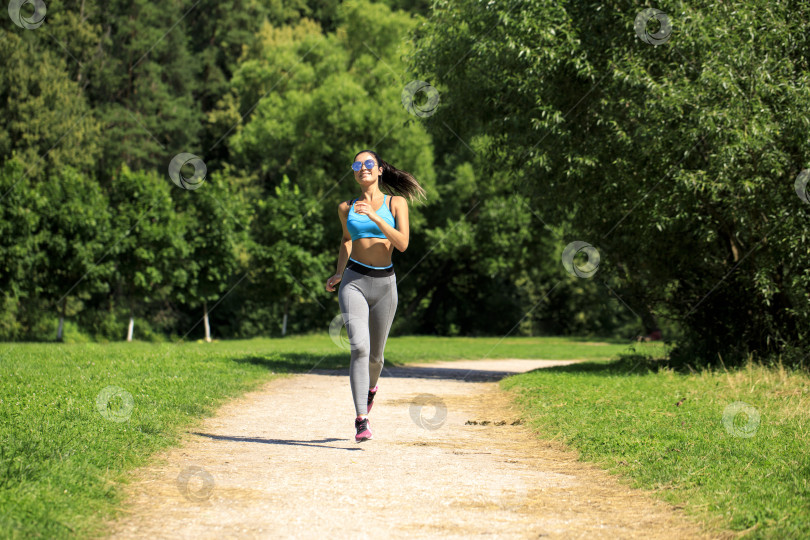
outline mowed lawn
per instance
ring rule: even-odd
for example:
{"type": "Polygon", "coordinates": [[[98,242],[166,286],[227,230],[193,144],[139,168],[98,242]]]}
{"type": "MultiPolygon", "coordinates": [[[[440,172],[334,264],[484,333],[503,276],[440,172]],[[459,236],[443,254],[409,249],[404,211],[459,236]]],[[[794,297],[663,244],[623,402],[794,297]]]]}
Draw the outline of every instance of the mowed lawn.
{"type": "MultiPolygon", "coordinates": [[[[582,452],[582,457],[624,473],[640,486],[658,489],[662,496],[726,527],[755,528],[751,536],[773,537],[808,536],[808,492],[807,419],[809,377],[760,367],[733,373],[676,374],[618,360],[619,355],[634,350],[655,356],[664,353],[660,344],[632,344],[619,340],[588,340],[567,338],[462,338],[404,337],[388,339],[385,362],[390,365],[419,361],[494,358],[590,359],[588,363],[505,378],[501,385],[515,394],[541,438],[560,438],[582,452]],[[747,402],[762,414],[754,436],[730,436],[720,419],[724,406],[736,400],[747,402]]],[[[127,472],[146,463],[155,451],[178,442],[178,434],[216,411],[217,406],[278,376],[320,368],[348,367],[349,353],[323,333],[306,336],[207,343],[0,344],[0,536],[14,538],[103,536],[102,519],[113,515],[122,498],[119,487],[127,472]]],[[[734,419],[742,435],[751,435],[743,413],[734,419]]]]}

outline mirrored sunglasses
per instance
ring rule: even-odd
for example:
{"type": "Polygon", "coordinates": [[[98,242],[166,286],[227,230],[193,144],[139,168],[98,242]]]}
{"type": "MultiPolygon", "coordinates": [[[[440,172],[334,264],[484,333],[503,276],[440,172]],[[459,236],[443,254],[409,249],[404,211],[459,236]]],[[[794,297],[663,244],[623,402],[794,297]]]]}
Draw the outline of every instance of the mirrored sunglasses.
{"type": "Polygon", "coordinates": [[[352,165],[352,169],[355,171],[360,171],[363,165],[365,165],[366,169],[372,169],[376,164],[373,160],[369,159],[364,162],[359,161],[355,161],[352,165]]]}

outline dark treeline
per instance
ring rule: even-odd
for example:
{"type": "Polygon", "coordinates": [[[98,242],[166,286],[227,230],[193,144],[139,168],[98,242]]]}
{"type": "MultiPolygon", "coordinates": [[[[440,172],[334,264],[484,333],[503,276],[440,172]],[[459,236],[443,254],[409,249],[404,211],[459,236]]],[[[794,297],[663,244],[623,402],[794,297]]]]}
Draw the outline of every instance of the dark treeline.
{"type": "Polygon", "coordinates": [[[810,7],[798,2],[662,3],[673,32],[634,27],[640,8],[619,2],[569,5],[556,2],[243,0],[160,3],[143,0],[101,3],[53,0],[41,27],[25,30],[6,18],[0,36],[0,303],[0,340],[54,339],[66,321],[71,339],[199,339],[208,323],[218,339],[326,330],[339,308],[323,283],[335,270],[341,232],[336,205],[358,193],[348,165],[356,150],[373,146],[386,161],[414,174],[428,193],[428,204],[411,204],[411,242],[406,253],[394,252],[401,297],[393,333],[484,335],[568,334],[631,337],[658,329],[681,344],[675,357],[691,364],[737,361],[754,352],[800,361],[810,320],[807,221],[801,170],[808,168],[808,37],[800,26],[810,7]],[[169,163],[182,152],[199,156],[208,170],[203,184],[184,190],[169,179],[169,163]],[[434,88],[413,95],[417,111],[402,104],[414,80],[428,81],[434,88]],[[590,277],[582,277],[597,254],[601,262],[590,277]],[[593,245],[574,255],[573,241],[593,245]],[[642,41],[649,34],[660,37],[658,45],[642,41]],[[565,269],[566,256],[580,276],[565,269]]]}

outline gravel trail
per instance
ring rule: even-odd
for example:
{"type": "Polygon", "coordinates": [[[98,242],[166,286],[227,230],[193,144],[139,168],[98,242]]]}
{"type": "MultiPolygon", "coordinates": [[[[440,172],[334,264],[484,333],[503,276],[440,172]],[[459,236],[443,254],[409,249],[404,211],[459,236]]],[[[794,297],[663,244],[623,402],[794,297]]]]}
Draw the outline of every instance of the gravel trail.
{"type": "Polygon", "coordinates": [[[359,444],[354,442],[354,414],[347,370],[314,372],[278,378],[220,408],[215,417],[205,419],[184,434],[182,446],[159,453],[150,466],[136,470],[128,487],[124,516],[109,524],[110,538],[579,538],[712,538],[679,510],[638,490],[630,489],[597,467],[576,460],[576,453],[552,441],[540,440],[520,419],[507,393],[498,389],[497,380],[512,373],[574,362],[508,359],[498,360],[442,362],[384,369],[370,420],[374,439],[359,444]]]}

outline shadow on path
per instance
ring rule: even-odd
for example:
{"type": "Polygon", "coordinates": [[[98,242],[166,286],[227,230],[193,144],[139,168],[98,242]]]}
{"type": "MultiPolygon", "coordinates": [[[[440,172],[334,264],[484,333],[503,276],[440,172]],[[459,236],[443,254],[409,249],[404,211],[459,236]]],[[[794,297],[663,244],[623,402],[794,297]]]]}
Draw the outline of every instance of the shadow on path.
{"type": "MultiPolygon", "coordinates": [[[[430,367],[426,366],[410,366],[406,365],[391,367],[383,366],[383,373],[384,377],[405,378],[446,379],[463,382],[494,382],[509,376],[522,373],[525,371],[489,370],[483,370],[467,367],[461,367],[457,368],[449,367],[443,366],[430,367]]],[[[337,370],[332,369],[314,370],[310,373],[322,375],[348,377],[350,371],[346,368],[337,370]]],[[[551,367],[539,367],[536,369],[554,369],[551,367]]]]}
{"type": "Polygon", "coordinates": [[[363,448],[346,448],[333,446],[329,446],[324,444],[314,444],[317,443],[325,443],[339,441],[348,441],[348,439],[336,438],[326,438],[318,440],[303,441],[297,440],[272,439],[243,437],[216,435],[198,432],[189,432],[193,434],[206,437],[217,440],[223,440],[239,442],[245,442],[269,444],[304,446],[328,448],[355,451],[363,448]]]}
{"type": "MultiPolygon", "coordinates": [[[[384,377],[407,378],[446,379],[467,382],[486,382],[497,381],[508,376],[517,374],[515,372],[501,371],[488,371],[465,369],[437,367],[436,368],[420,367],[383,367],[383,373],[384,377]]],[[[348,369],[341,370],[312,370],[314,374],[348,377],[349,373],[348,369]]]]}

